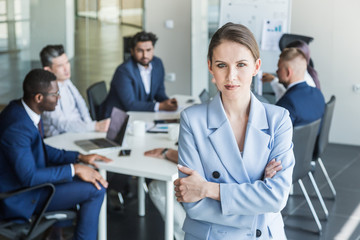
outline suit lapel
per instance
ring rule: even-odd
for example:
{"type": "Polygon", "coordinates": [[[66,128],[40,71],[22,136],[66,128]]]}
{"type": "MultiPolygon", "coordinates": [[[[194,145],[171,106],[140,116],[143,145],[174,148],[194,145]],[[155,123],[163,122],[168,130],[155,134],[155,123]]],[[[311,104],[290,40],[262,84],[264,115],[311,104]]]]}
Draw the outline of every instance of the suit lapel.
{"type": "Polygon", "coordinates": [[[209,136],[210,141],[220,160],[225,167],[229,173],[238,183],[243,182],[249,182],[249,178],[242,158],[229,122],[226,116],[221,100],[219,92],[209,104],[208,113],[208,128],[213,131],[209,136]]]}
{"type": "Polygon", "coordinates": [[[268,159],[263,156],[267,156],[270,150],[270,136],[268,133],[269,126],[268,125],[265,109],[262,103],[251,93],[251,104],[248,123],[246,133],[243,156],[244,162],[245,167],[250,177],[251,182],[259,178],[258,174],[263,172],[258,170],[260,166],[266,165],[268,159]]]}
{"type": "Polygon", "coordinates": [[[140,97],[142,101],[147,100],[147,93],[146,95],[144,84],[143,84],[139,68],[136,62],[132,58],[133,65],[132,65],[134,69],[134,80],[136,85],[141,87],[137,87],[135,88],[140,90],[140,97]]]}
{"type": "Polygon", "coordinates": [[[256,98],[252,93],[251,98],[251,102],[249,118],[246,133],[243,156],[241,155],[234,136],[232,129],[228,120],[221,101],[220,94],[217,94],[209,104],[208,113],[208,127],[211,133],[208,137],[221,162],[226,168],[230,175],[239,183],[252,181],[252,171],[254,169],[259,172],[258,168],[259,166],[257,156],[266,150],[257,148],[256,146],[268,146],[270,140],[270,136],[266,132],[268,125],[264,107],[256,98]]]}

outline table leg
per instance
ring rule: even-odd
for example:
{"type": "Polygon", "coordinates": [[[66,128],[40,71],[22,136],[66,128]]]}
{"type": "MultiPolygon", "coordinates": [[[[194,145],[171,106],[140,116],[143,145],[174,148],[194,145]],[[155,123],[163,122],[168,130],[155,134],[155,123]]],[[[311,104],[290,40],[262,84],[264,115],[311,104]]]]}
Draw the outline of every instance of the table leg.
{"type": "Polygon", "coordinates": [[[173,240],[174,238],[173,231],[174,233],[174,194],[173,185],[172,181],[166,181],[166,204],[165,223],[165,240],[173,240]]]}
{"type": "MultiPolygon", "coordinates": [[[[99,218],[98,233],[98,240],[107,240],[107,195],[105,194],[102,206],[100,212],[99,218]]],[[[106,175],[106,170],[102,169],[99,170],[99,171],[102,177],[106,180],[106,179],[107,173],[106,175]]]]}
{"type": "Polygon", "coordinates": [[[145,178],[143,177],[138,177],[138,215],[141,216],[145,216],[145,193],[144,188],[145,178]]]}

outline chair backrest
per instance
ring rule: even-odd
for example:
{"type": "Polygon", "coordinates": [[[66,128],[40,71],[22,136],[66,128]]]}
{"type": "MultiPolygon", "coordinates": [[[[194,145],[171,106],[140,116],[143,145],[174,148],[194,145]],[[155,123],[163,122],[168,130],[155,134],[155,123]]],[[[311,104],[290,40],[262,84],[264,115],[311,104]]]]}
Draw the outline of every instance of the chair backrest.
{"type": "Polygon", "coordinates": [[[56,220],[47,221],[43,221],[44,215],[51,200],[55,192],[55,188],[53,184],[49,183],[43,184],[31,187],[25,188],[10,192],[6,192],[0,193],[0,202],[8,198],[18,195],[18,196],[26,192],[42,190],[47,194],[45,203],[44,203],[40,212],[38,215],[34,215],[32,219],[28,222],[18,223],[12,219],[0,221],[0,236],[4,236],[10,239],[25,239],[29,240],[34,238],[44,231],[56,222],[56,220]]]}
{"type": "Polygon", "coordinates": [[[123,39],[123,51],[124,57],[123,55],[124,62],[128,60],[131,56],[131,41],[133,37],[131,36],[124,36],[123,39]]]}
{"type": "Polygon", "coordinates": [[[293,182],[295,182],[299,179],[301,179],[306,176],[311,169],[311,163],[315,144],[321,121],[321,119],[320,119],[305,125],[294,127],[293,132],[293,144],[294,148],[293,148],[295,159],[295,165],[293,173],[293,182]]]}
{"type": "Polygon", "coordinates": [[[327,102],[322,120],[320,131],[315,147],[314,152],[314,159],[316,159],[321,156],[329,142],[329,133],[333,116],[336,99],[336,97],[335,96],[331,96],[330,100],[327,102]]]}
{"type": "Polygon", "coordinates": [[[292,34],[285,34],[287,33],[283,34],[279,41],[279,47],[281,51],[285,48],[288,44],[297,40],[301,40],[307,43],[308,44],[312,41],[313,41],[314,38],[308,36],[292,34]]]}
{"type": "Polygon", "coordinates": [[[102,81],[94,84],[90,86],[87,90],[87,94],[89,106],[90,114],[93,120],[97,120],[97,121],[101,120],[101,116],[100,107],[101,103],[105,100],[107,93],[106,85],[104,81],[102,81]]]}

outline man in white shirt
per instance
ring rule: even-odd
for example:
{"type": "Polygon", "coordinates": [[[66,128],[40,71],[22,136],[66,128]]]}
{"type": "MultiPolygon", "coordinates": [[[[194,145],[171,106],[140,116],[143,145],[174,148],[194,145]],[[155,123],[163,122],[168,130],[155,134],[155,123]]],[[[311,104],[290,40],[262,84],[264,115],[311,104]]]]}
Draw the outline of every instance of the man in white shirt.
{"type": "Polygon", "coordinates": [[[47,111],[43,113],[44,132],[46,137],[57,135],[66,132],[81,132],[92,131],[105,132],[108,130],[110,119],[106,119],[101,121],[93,121],[90,116],[88,109],[84,100],[77,89],[70,80],[71,74],[71,69],[69,61],[62,45],[49,45],[44,47],[40,53],[41,60],[44,70],[50,71],[56,76],[61,98],[58,100],[58,104],[55,109],[55,111],[47,111]]]}
{"type": "Polygon", "coordinates": [[[113,77],[108,95],[102,105],[103,113],[103,117],[109,117],[114,106],[126,111],[157,111],[161,110],[168,111],[173,111],[177,110],[177,102],[175,98],[169,99],[165,92],[164,79],[165,72],[163,64],[160,58],[154,56],[154,47],[158,37],[152,33],[143,31],[134,35],[134,36],[131,40],[131,58],[119,66],[116,70],[113,77]]]}

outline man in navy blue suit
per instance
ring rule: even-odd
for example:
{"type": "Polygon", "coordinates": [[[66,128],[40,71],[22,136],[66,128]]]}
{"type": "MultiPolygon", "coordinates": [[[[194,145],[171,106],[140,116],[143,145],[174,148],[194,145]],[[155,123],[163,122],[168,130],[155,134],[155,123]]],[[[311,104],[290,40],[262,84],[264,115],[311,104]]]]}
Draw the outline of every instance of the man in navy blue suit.
{"type": "Polygon", "coordinates": [[[277,74],[280,82],[287,88],[286,92],[283,97],[280,98],[276,104],[285,108],[289,111],[293,126],[297,126],[307,124],[316,120],[322,118],[325,108],[325,102],[324,97],[320,90],[310,86],[305,82],[304,77],[306,71],[307,65],[305,54],[300,50],[296,48],[288,48],[283,50],[279,58],[277,74]]]}
{"type": "Polygon", "coordinates": [[[103,117],[105,118],[109,117],[114,106],[126,111],[159,111],[157,110],[173,111],[177,109],[177,103],[176,99],[169,99],[165,92],[164,79],[165,72],[162,62],[158,57],[154,56],[154,48],[157,38],[153,33],[143,31],[136,34],[131,40],[131,58],[119,66],[116,70],[113,77],[108,95],[102,105],[103,113],[103,117]]]}
{"type": "MultiPolygon", "coordinates": [[[[43,131],[40,114],[44,111],[53,111],[60,97],[55,75],[51,72],[36,68],[28,73],[23,83],[23,99],[11,101],[7,107],[0,113],[0,192],[6,192],[46,183],[54,183],[56,191],[47,211],[64,210],[80,205],[74,239],[97,239],[98,217],[108,183],[101,176],[96,170],[79,162],[96,166],[95,161],[99,160],[107,162],[111,160],[97,154],[85,155],[72,151],[59,150],[43,143],[42,135],[43,131]]],[[[38,191],[32,191],[0,202],[0,219],[22,219],[26,221],[35,213],[40,212],[40,207],[45,200],[44,192],[38,191]]]]}

